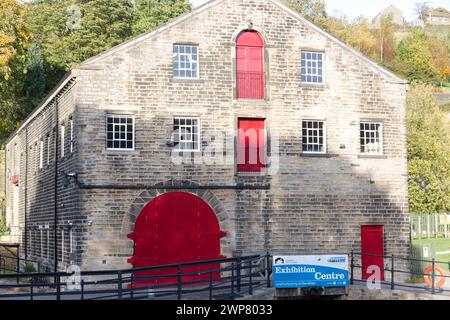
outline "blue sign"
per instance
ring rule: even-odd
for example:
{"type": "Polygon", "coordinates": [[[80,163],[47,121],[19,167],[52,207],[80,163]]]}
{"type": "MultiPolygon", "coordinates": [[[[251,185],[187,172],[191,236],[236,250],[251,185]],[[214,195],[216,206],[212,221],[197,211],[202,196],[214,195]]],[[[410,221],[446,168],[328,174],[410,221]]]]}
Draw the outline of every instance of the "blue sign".
{"type": "Polygon", "coordinates": [[[306,255],[304,256],[274,256],[273,264],[274,280],[274,288],[291,288],[314,287],[344,287],[348,286],[348,255],[306,255]]]}

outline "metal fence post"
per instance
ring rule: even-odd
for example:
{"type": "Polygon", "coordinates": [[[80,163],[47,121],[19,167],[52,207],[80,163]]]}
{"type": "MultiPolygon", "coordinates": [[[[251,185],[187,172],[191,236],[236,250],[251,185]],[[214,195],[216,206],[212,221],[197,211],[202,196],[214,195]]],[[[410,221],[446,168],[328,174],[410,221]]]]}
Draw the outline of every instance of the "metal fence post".
{"type": "Polygon", "coordinates": [[[61,280],[60,273],[57,273],[56,278],[57,284],[56,282],[57,288],[57,299],[58,301],[61,300],[61,280]]]}
{"type": "Polygon", "coordinates": [[[130,280],[130,298],[133,299],[134,299],[134,273],[131,273],[130,280]]]}
{"type": "Polygon", "coordinates": [[[251,295],[253,294],[252,279],[252,261],[250,258],[249,263],[249,294],[251,295]]]}
{"type": "Polygon", "coordinates": [[[237,288],[237,292],[240,292],[241,290],[241,259],[239,256],[237,259],[237,288]]]}
{"type": "Polygon", "coordinates": [[[210,270],[209,275],[209,300],[212,300],[213,283],[212,271],[213,270],[210,270]]]}
{"type": "Polygon", "coordinates": [[[178,265],[177,269],[177,296],[178,300],[181,300],[182,292],[182,266],[180,265],[178,265]]]}
{"type": "Polygon", "coordinates": [[[270,288],[270,273],[271,269],[270,264],[270,254],[268,250],[266,253],[266,272],[267,288],[270,288]]]}
{"type": "Polygon", "coordinates": [[[395,285],[394,276],[394,255],[392,255],[391,258],[391,290],[394,290],[395,285]]]}
{"type": "Polygon", "coordinates": [[[32,300],[33,302],[34,296],[34,281],[32,277],[30,287],[30,300],[32,300]]]}
{"type": "Polygon", "coordinates": [[[84,279],[81,279],[81,300],[84,300],[84,279]]]}
{"type": "Polygon", "coordinates": [[[353,285],[354,281],[354,252],[352,249],[351,254],[350,271],[351,269],[350,276],[350,284],[353,285]]]}
{"type": "Polygon", "coordinates": [[[122,272],[120,271],[118,271],[118,298],[121,299],[122,299],[122,272]]]}
{"type": "MultiPolygon", "coordinates": [[[[20,261],[18,253],[17,252],[16,261],[16,275],[17,275],[20,273],[20,261]]],[[[17,276],[16,281],[17,284],[19,284],[19,277],[17,276]]]]}
{"type": "Polygon", "coordinates": [[[235,276],[235,264],[233,261],[231,265],[232,266],[232,270],[230,271],[232,271],[231,280],[231,299],[234,300],[234,292],[235,276]]]}
{"type": "Polygon", "coordinates": [[[431,272],[432,280],[432,294],[436,293],[435,292],[435,258],[432,258],[432,274],[431,272]]]}

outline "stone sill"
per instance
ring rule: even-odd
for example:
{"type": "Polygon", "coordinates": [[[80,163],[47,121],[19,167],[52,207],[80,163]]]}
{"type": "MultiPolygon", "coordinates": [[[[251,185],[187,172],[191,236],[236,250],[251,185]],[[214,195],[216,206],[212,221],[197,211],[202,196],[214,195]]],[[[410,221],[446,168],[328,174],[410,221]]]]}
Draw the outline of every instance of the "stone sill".
{"type": "Polygon", "coordinates": [[[362,154],[358,155],[358,158],[361,159],[387,159],[389,158],[385,155],[363,155],[362,154]]]}
{"type": "Polygon", "coordinates": [[[184,78],[171,78],[171,82],[174,83],[193,83],[191,84],[200,83],[205,83],[205,80],[201,79],[197,79],[193,78],[194,79],[184,78]]]}
{"type": "Polygon", "coordinates": [[[318,154],[312,153],[301,153],[300,155],[301,157],[310,158],[329,158],[338,157],[338,155],[336,154],[318,154]]]}

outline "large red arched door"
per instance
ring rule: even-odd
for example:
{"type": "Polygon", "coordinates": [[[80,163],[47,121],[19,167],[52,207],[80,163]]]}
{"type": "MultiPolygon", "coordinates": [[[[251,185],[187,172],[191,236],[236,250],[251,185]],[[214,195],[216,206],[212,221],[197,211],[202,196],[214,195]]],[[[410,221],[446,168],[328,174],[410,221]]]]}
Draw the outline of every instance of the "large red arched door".
{"type": "Polygon", "coordinates": [[[238,37],[236,41],[236,56],[237,78],[237,98],[258,99],[264,99],[264,66],[263,51],[264,41],[257,31],[243,31],[238,37]]]}
{"type": "MultiPolygon", "coordinates": [[[[180,192],[174,192],[160,195],[146,205],[136,220],[134,232],[127,236],[134,241],[134,255],[128,261],[134,268],[175,264],[223,258],[220,254],[220,238],[226,235],[221,230],[215,214],[211,207],[200,198],[192,194],[180,192]]],[[[178,269],[166,269],[159,271],[135,273],[138,285],[147,285],[166,283],[173,283],[177,281],[176,277],[156,280],[139,280],[139,277],[146,276],[176,274],[178,269]]],[[[183,273],[202,271],[218,267],[218,265],[205,265],[201,266],[183,268],[183,273]]],[[[209,279],[209,274],[199,276],[183,276],[183,282],[203,280],[209,279]]],[[[221,276],[216,273],[215,278],[221,276]]]]}

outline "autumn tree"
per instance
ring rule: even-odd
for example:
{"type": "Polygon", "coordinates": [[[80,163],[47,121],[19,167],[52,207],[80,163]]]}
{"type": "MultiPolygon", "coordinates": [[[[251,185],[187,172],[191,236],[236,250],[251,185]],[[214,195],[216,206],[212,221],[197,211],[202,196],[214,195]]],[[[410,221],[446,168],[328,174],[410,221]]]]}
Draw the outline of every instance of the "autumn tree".
{"type": "Polygon", "coordinates": [[[397,71],[411,81],[417,80],[428,83],[432,83],[439,80],[439,71],[434,65],[432,55],[429,48],[429,39],[423,29],[419,28],[414,28],[408,36],[401,41],[396,52],[395,62],[394,64],[397,71]]]}
{"type": "Polygon", "coordinates": [[[25,62],[27,58],[27,51],[30,45],[32,37],[26,26],[24,18],[24,12],[22,4],[15,0],[0,0],[0,143],[9,133],[15,129],[21,120],[20,115],[21,107],[18,101],[17,96],[21,94],[22,84],[20,80],[25,70],[25,62]]]}
{"type": "Polygon", "coordinates": [[[328,17],[325,8],[325,4],[323,0],[285,0],[287,5],[294,10],[298,12],[304,16],[309,18],[313,21],[317,22],[322,19],[328,17]]]}
{"type": "Polygon", "coordinates": [[[377,40],[377,46],[379,50],[379,58],[381,62],[388,62],[392,61],[395,55],[395,50],[396,48],[394,36],[393,18],[391,14],[387,16],[382,18],[380,22],[380,25],[376,32],[377,40]]]}

